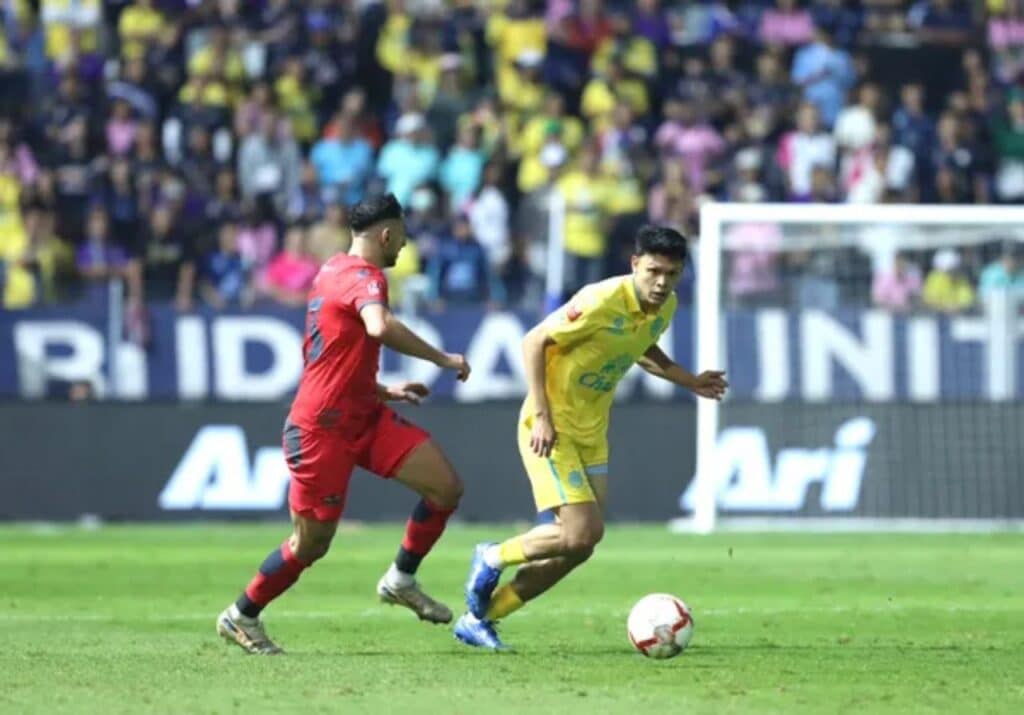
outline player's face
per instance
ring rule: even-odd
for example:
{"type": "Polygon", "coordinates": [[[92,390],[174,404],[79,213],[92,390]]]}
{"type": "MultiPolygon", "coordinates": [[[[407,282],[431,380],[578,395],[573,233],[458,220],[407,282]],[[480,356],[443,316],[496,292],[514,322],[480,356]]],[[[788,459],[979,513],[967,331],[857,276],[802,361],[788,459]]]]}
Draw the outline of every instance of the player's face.
{"type": "Polygon", "coordinates": [[[673,259],[667,256],[656,254],[645,254],[632,257],[633,280],[641,303],[650,306],[659,307],[668,300],[682,275],[684,264],[682,260],[673,259]]]}
{"type": "Polygon", "coordinates": [[[406,243],[407,237],[404,223],[400,221],[394,221],[387,226],[383,234],[382,239],[384,243],[383,248],[385,263],[385,267],[391,267],[396,264],[399,253],[406,243]]]}

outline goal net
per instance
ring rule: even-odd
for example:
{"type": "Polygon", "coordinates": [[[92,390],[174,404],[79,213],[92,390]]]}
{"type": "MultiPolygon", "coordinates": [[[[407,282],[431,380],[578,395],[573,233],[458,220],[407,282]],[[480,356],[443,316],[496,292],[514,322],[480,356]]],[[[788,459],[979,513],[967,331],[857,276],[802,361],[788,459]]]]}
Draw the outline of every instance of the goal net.
{"type": "Polygon", "coordinates": [[[725,367],[731,386],[725,402],[698,401],[696,473],[679,501],[685,516],[676,525],[703,532],[725,524],[737,528],[984,528],[1024,525],[1024,363],[1019,349],[1024,323],[1024,208],[987,206],[714,204],[703,206],[697,260],[697,365],[700,370],[725,367]]]}

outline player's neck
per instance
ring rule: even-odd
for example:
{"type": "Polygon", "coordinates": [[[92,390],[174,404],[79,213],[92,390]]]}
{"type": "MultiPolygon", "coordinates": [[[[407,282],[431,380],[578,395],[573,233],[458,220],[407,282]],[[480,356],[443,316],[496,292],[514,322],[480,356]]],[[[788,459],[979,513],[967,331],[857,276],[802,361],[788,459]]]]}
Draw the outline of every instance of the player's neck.
{"type": "Polygon", "coordinates": [[[638,305],[639,305],[642,312],[646,314],[655,313],[660,309],[658,305],[646,302],[641,298],[641,294],[636,285],[635,280],[631,275],[630,280],[630,286],[638,305]]]}
{"type": "Polygon", "coordinates": [[[379,250],[367,241],[355,237],[348,253],[352,256],[360,258],[378,267],[383,267],[384,262],[379,250]]]}

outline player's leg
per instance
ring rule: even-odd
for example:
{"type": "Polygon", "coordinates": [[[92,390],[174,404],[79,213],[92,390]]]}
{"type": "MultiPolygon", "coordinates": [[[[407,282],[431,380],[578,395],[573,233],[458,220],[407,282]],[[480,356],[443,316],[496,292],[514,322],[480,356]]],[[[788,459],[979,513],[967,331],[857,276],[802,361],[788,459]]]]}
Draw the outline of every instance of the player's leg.
{"type": "Polygon", "coordinates": [[[607,448],[603,439],[595,448],[578,444],[568,437],[562,437],[556,444],[549,459],[536,455],[530,445],[530,431],[527,424],[521,422],[517,435],[520,454],[530,482],[538,512],[550,510],[561,515],[555,523],[541,525],[498,544],[477,545],[466,587],[466,598],[469,609],[478,619],[486,616],[492,594],[504,568],[566,555],[579,564],[586,559],[588,550],[599,541],[603,532],[603,522],[598,497],[594,492],[585,465],[592,464],[595,472],[602,472],[607,461],[607,448]],[[568,504],[576,507],[569,513],[561,514],[568,504]]]}
{"type": "Polygon", "coordinates": [[[422,619],[436,623],[449,623],[452,616],[450,608],[426,595],[417,583],[415,576],[423,560],[441,537],[450,517],[457,507],[463,491],[462,482],[440,448],[426,432],[405,420],[389,409],[384,409],[368,458],[368,467],[377,474],[395,479],[419,494],[421,498],[407,522],[404,536],[394,561],[378,584],[378,595],[387,602],[408,607],[422,619]]]}
{"type": "Polygon", "coordinates": [[[273,654],[281,651],[266,634],[260,615],[265,607],[291,587],[299,578],[304,570],[326,554],[337,527],[337,520],[323,521],[292,512],[293,532],[279,547],[268,554],[255,575],[237,600],[223,612],[218,620],[218,632],[222,637],[234,641],[250,653],[273,654]]]}
{"type": "MultiPolygon", "coordinates": [[[[557,509],[559,538],[575,543],[576,548],[565,548],[561,555],[539,560],[530,560],[519,567],[512,581],[498,588],[493,595],[485,617],[490,620],[500,620],[520,608],[527,602],[536,598],[567,576],[570,572],[590,558],[603,533],[603,514],[607,496],[607,475],[603,474],[588,476],[596,500],[597,514],[591,509],[582,510],[578,508],[592,505],[570,505],[557,509]]],[[[528,544],[538,541],[537,534],[531,538],[532,532],[540,532],[543,527],[537,527],[523,537],[528,544]]],[[[527,544],[525,549],[528,553],[533,548],[527,544]]],[[[545,535],[551,539],[550,529],[545,535]]]]}
{"type": "Polygon", "coordinates": [[[475,550],[465,588],[468,611],[456,624],[455,636],[469,645],[497,649],[504,647],[494,628],[494,621],[520,608],[526,601],[517,590],[508,585],[496,589],[502,570],[508,566],[537,562],[546,564],[523,586],[528,598],[538,595],[555,583],[577,565],[587,559],[603,534],[603,520],[597,498],[585,473],[583,457],[578,447],[571,439],[563,438],[555,446],[550,458],[544,459],[535,455],[529,445],[529,430],[521,424],[519,434],[520,452],[533,489],[538,512],[553,510],[558,517],[555,523],[541,525],[499,544],[479,544],[475,550]]]}
{"type": "Polygon", "coordinates": [[[260,616],[263,609],[292,586],[304,570],[327,553],[344,506],[348,480],[354,463],[342,444],[321,434],[303,434],[295,425],[286,424],[284,436],[285,456],[291,472],[289,496],[293,529],[288,539],[268,555],[242,594],[218,618],[217,631],[224,638],[237,644],[250,653],[274,654],[282,651],[266,635],[260,616]]]}

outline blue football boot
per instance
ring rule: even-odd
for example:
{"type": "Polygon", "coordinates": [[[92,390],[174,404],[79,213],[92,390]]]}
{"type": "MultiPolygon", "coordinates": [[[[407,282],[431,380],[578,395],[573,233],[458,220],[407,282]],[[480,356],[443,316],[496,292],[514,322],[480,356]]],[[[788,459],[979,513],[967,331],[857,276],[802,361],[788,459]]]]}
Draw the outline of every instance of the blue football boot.
{"type": "Polygon", "coordinates": [[[499,582],[501,574],[501,570],[488,565],[484,558],[484,552],[493,543],[480,543],[475,548],[465,586],[465,598],[468,609],[477,619],[485,618],[492,594],[499,582]]]}
{"type": "Polygon", "coordinates": [[[497,651],[508,650],[507,646],[503,644],[496,632],[494,622],[476,618],[472,613],[467,613],[459,618],[454,628],[454,635],[458,640],[471,646],[497,651]]]}

